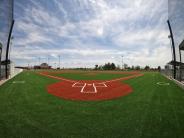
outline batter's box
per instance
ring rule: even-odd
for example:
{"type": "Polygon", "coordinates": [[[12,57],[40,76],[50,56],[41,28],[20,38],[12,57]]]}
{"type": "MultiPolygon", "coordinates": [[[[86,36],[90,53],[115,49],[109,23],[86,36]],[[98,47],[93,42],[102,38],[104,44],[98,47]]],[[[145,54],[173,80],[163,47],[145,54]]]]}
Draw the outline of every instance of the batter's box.
{"type": "Polygon", "coordinates": [[[84,87],[85,83],[81,83],[77,82],[73,84],[72,87],[84,87]]]}
{"type": "Polygon", "coordinates": [[[95,87],[106,87],[108,86],[104,83],[95,83],[95,85],[94,83],[95,87]]]}
{"type": "Polygon", "coordinates": [[[86,83],[76,82],[71,86],[75,88],[76,87],[77,87],[81,88],[80,92],[83,93],[97,93],[97,88],[103,87],[107,87],[108,86],[104,83],[86,83]]]}

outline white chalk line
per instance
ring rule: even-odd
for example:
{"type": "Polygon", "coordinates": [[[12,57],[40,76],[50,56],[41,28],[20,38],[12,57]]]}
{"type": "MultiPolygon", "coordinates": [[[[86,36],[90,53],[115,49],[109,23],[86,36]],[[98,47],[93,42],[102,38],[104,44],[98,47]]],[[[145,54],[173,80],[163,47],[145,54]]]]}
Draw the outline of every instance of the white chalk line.
{"type": "Polygon", "coordinates": [[[44,76],[45,76],[56,79],[66,81],[73,83],[72,87],[82,87],[81,91],[79,92],[84,93],[97,93],[97,88],[95,87],[106,87],[108,86],[104,83],[102,82],[98,84],[102,84],[105,86],[95,86],[94,82],[93,84],[94,92],[92,91],[93,92],[89,91],[84,91],[86,92],[83,91],[86,86],[86,82],[83,86],[76,86],[76,85],[81,83],[74,81],[67,79],[66,79],[59,77],[46,74],[42,73],[38,73],[40,74],[44,76]]]}
{"type": "Polygon", "coordinates": [[[96,94],[97,92],[97,90],[95,84],[93,82],[93,86],[94,88],[96,94]]]}
{"type": "Polygon", "coordinates": [[[54,76],[42,73],[39,74],[52,78],[65,81],[72,82],[72,83],[77,82],[72,80],[66,79],[59,77],[54,76]]]}
{"type": "Polygon", "coordinates": [[[85,89],[86,85],[90,85],[90,83],[84,83],[84,85],[80,86],[76,86],[77,84],[81,84],[82,82],[70,80],[69,79],[65,79],[63,78],[50,75],[42,73],[39,74],[46,76],[60,80],[67,81],[73,83],[72,87],[81,87],[81,91],[79,92],[84,93],[97,93],[97,87],[109,87],[104,83],[108,83],[121,80],[125,80],[141,76],[144,74],[138,74],[130,76],[120,78],[111,80],[98,83],[94,83],[92,84],[94,89],[94,91],[84,91],[84,87],[85,89]],[[102,86],[97,86],[94,84],[102,84],[102,86]]]}
{"type": "MultiPolygon", "coordinates": [[[[135,74],[137,75],[133,75],[129,76],[116,79],[106,81],[102,82],[99,82],[104,84],[107,83],[116,81],[123,80],[130,79],[144,75],[142,74],[135,74]]],[[[59,77],[54,76],[42,73],[39,74],[43,75],[53,78],[66,81],[74,83],[72,82],[76,82],[75,83],[77,82],[72,80],[66,79],[59,77]]]]}
{"type": "Polygon", "coordinates": [[[77,82],[73,84],[72,87],[81,87],[81,91],[79,92],[84,93],[97,93],[97,87],[106,87],[108,86],[104,83],[91,83],[93,84],[89,83],[83,83],[77,82]],[[85,87],[90,86],[91,86],[92,84],[92,86],[94,90],[95,91],[84,91],[85,87]],[[80,86],[77,84],[83,84],[83,87],[82,85],[80,86]],[[100,86],[96,85],[98,84],[102,85],[100,86]]]}
{"type": "Polygon", "coordinates": [[[171,84],[170,83],[164,82],[158,82],[155,84],[159,85],[163,85],[167,86],[171,84]]]}
{"type": "Polygon", "coordinates": [[[25,83],[25,81],[14,81],[11,83],[18,84],[16,83],[23,84],[25,83]]]}
{"type": "Polygon", "coordinates": [[[80,82],[76,82],[71,86],[74,87],[83,87],[81,86],[77,86],[75,85],[79,83],[80,82]]]}
{"type": "Polygon", "coordinates": [[[107,83],[121,80],[125,80],[134,78],[144,75],[142,74],[135,74],[137,75],[133,75],[125,77],[120,78],[107,81],[101,82],[103,83],[107,83]]]}

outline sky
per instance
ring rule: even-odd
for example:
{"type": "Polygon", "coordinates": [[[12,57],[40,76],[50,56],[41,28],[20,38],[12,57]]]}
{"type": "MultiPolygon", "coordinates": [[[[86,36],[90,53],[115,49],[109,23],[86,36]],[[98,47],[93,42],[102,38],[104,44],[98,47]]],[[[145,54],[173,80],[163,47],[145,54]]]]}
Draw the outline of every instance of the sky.
{"type": "Polygon", "coordinates": [[[108,62],[113,62],[117,65],[122,65],[122,55],[123,57],[123,62],[130,66],[135,65],[156,67],[160,66],[164,67],[165,64],[171,60],[171,49],[170,42],[168,38],[169,33],[167,24],[168,14],[168,0],[142,0],[15,0],[14,16],[15,22],[13,33],[13,40],[11,50],[11,58],[15,63],[18,66],[36,65],[43,62],[46,62],[53,66],[59,66],[59,55],[61,60],[60,67],[94,67],[95,64],[102,65],[108,62]]]}

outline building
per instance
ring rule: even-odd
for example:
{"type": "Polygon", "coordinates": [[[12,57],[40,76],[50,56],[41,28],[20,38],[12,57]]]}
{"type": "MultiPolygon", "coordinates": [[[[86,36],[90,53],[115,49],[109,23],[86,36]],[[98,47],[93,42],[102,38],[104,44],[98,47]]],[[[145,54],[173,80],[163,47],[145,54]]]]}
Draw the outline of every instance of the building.
{"type": "Polygon", "coordinates": [[[41,65],[35,66],[34,65],[34,69],[51,69],[51,65],[50,67],[47,63],[42,63],[41,65]]]}

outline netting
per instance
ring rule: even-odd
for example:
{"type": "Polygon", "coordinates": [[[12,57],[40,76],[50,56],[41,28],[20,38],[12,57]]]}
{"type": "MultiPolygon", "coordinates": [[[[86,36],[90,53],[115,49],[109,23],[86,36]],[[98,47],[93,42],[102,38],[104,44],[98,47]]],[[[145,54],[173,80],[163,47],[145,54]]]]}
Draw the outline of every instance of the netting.
{"type": "Polygon", "coordinates": [[[7,61],[6,56],[8,51],[7,47],[8,43],[8,39],[10,32],[11,27],[13,19],[13,0],[0,0],[0,42],[2,46],[2,54],[0,55],[1,57],[0,74],[0,78],[4,78],[6,75],[6,66],[7,62],[5,61],[7,61]]]}
{"type": "MultiPolygon", "coordinates": [[[[178,63],[177,67],[176,68],[176,79],[182,81],[184,80],[184,70],[183,65],[184,64],[180,63],[180,57],[179,46],[182,42],[184,39],[184,7],[184,0],[168,0],[168,16],[171,26],[173,34],[174,41],[175,45],[176,55],[176,60],[178,63]]],[[[184,51],[181,51],[181,62],[184,62],[184,51]]]]}
{"type": "Polygon", "coordinates": [[[172,28],[173,34],[176,50],[176,60],[179,61],[180,61],[179,56],[179,47],[180,43],[184,40],[184,13],[183,15],[184,11],[184,0],[168,0],[168,10],[169,20],[172,28]]]}

